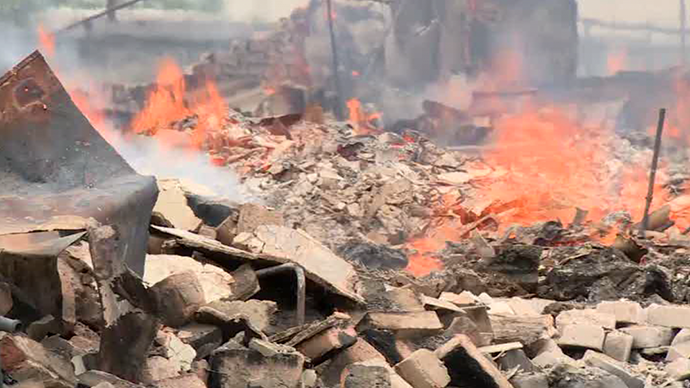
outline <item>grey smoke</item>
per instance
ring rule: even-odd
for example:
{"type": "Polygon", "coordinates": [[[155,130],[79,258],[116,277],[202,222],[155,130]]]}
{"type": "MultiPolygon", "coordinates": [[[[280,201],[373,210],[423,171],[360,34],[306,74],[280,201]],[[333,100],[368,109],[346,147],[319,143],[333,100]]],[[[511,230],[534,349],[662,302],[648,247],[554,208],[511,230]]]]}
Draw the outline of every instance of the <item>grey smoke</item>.
{"type": "Polygon", "coordinates": [[[142,136],[129,137],[126,139],[121,136],[109,134],[108,139],[113,146],[137,172],[143,175],[152,175],[158,178],[176,178],[194,183],[210,189],[216,194],[225,198],[239,202],[245,202],[251,198],[244,190],[236,174],[228,167],[220,167],[212,165],[207,155],[202,152],[191,152],[167,146],[162,146],[160,142],[154,138],[142,136]]]}

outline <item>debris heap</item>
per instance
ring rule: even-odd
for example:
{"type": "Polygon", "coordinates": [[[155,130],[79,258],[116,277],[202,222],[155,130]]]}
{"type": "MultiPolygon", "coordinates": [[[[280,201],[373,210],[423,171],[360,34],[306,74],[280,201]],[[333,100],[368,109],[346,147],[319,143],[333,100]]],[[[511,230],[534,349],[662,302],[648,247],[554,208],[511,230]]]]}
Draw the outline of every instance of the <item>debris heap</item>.
{"type": "MultiPolygon", "coordinates": [[[[180,181],[159,179],[156,205],[143,223],[149,232],[143,271],[134,271],[126,260],[134,247],[119,220],[134,209],[131,203],[113,204],[105,218],[98,207],[21,230],[0,228],[0,313],[16,321],[1,322],[0,354],[5,382],[51,387],[287,387],[538,388],[621,387],[681,387],[690,376],[689,238],[674,225],[682,214],[684,195],[677,195],[652,215],[648,232],[641,233],[619,213],[605,217],[612,222],[589,221],[580,209],[569,226],[556,219],[514,228],[501,222],[520,202],[479,204],[481,192],[474,181],[498,179],[505,174],[474,155],[439,147],[416,131],[364,134],[354,125],[330,122],[317,114],[254,118],[232,111],[222,125],[204,134],[203,148],[219,165],[236,170],[255,200],[239,204],[211,195],[180,181]],[[601,238],[613,229],[614,242],[601,238]]],[[[46,113],[56,108],[51,99],[35,92],[27,104],[46,113]]],[[[75,186],[78,193],[96,191],[105,197],[105,187],[75,186]]],[[[0,196],[0,203],[23,204],[15,194],[0,196]]],[[[40,188],[53,193],[65,187],[53,176],[55,185],[40,188]]],[[[32,166],[19,163],[7,166],[24,171],[32,166]]],[[[22,179],[39,181],[48,179],[17,174],[22,179]]],[[[15,129],[0,120],[0,129],[15,129]]],[[[193,126],[181,131],[193,137],[193,126]]]]}

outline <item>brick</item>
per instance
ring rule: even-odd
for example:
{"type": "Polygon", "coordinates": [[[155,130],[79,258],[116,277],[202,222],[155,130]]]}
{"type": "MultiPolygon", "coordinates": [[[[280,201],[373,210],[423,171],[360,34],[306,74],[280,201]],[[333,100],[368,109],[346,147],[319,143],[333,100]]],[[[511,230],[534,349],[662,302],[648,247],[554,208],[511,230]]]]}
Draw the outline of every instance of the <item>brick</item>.
{"type": "Polygon", "coordinates": [[[427,336],[435,334],[442,330],[443,326],[435,312],[431,311],[423,312],[399,313],[369,312],[358,326],[358,332],[367,328],[373,328],[394,331],[399,337],[406,337],[427,336]]]}
{"type": "Polygon", "coordinates": [[[479,301],[478,297],[467,291],[463,291],[461,294],[457,294],[448,292],[442,292],[439,298],[441,300],[450,302],[455,304],[460,307],[476,305],[479,301]]]}
{"type": "Polygon", "coordinates": [[[629,388],[644,388],[645,384],[644,380],[634,376],[627,370],[627,365],[603,354],[588,350],[585,354],[583,359],[586,365],[599,368],[616,376],[622,380],[629,388]]]}
{"type": "Polygon", "coordinates": [[[654,304],[647,308],[647,320],[648,324],[674,328],[690,328],[690,307],[680,306],[665,306],[654,304]]]}
{"type": "Polygon", "coordinates": [[[300,385],[305,359],[303,355],[290,347],[272,344],[265,341],[254,339],[249,342],[249,348],[243,346],[234,341],[230,341],[213,352],[210,359],[210,368],[212,372],[209,379],[209,387],[214,388],[257,387],[265,388],[274,387],[296,387],[300,385]]]}
{"type": "Polygon", "coordinates": [[[370,366],[354,364],[347,367],[343,377],[341,388],[357,388],[361,387],[382,388],[391,388],[390,374],[385,367],[377,366],[370,366]]]}
{"type": "Polygon", "coordinates": [[[644,324],[646,320],[645,312],[639,303],[630,301],[606,301],[598,304],[596,310],[598,313],[610,314],[614,315],[617,323],[644,324]]]}
{"type": "Polygon", "coordinates": [[[358,338],[356,342],[351,346],[338,353],[326,366],[324,370],[319,374],[326,386],[334,386],[340,384],[340,379],[341,375],[347,366],[356,363],[377,360],[387,365],[385,357],[375,348],[364,339],[358,338]]]}
{"type": "Polygon", "coordinates": [[[155,297],[157,305],[157,310],[162,320],[167,326],[174,327],[183,326],[191,321],[195,312],[205,303],[204,291],[195,273],[191,271],[186,271],[180,273],[174,274],[155,284],[151,289],[155,297]]]}
{"type": "Polygon", "coordinates": [[[614,314],[600,313],[593,309],[587,309],[583,310],[572,310],[561,312],[556,318],[556,325],[560,332],[562,326],[563,327],[569,325],[597,325],[607,329],[611,329],[612,330],[616,328],[616,318],[614,314]]]}
{"type": "Polygon", "coordinates": [[[314,365],[318,365],[337,350],[341,350],[353,345],[357,340],[357,335],[354,328],[340,329],[342,328],[333,327],[322,332],[304,341],[296,346],[297,350],[302,353],[305,357],[309,358],[314,365]]]}
{"type": "Polygon", "coordinates": [[[434,352],[426,349],[420,349],[395,366],[396,372],[411,385],[416,388],[441,388],[445,387],[450,383],[451,379],[447,369],[443,362],[437,356],[434,352]]]}
{"type": "Polygon", "coordinates": [[[632,336],[633,336],[633,349],[653,348],[657,347],[670,345],[673,337],[673,329],[655,326],[630,326],[619,330],[632,336]]]}
{"type": "Polygon", "coordinates": [[[497,388],[512,388],[511,384],[503,375],[494,364],[481,353],[467,336],[463,335],[458,335],[434,351],[436,355],[445,365],[448,370],[451,380],[450,386],[465,386],[467,381],[482,381],[487,382],[485,386],[491,386],[497,388]],[[490,380],[493,384],[488,383],[490,380]]]}
{"type": "Polygon", "coordinates": [[[548,380],[546,375],[541,373],[529,374],[521,373],[514,377],[509,381],[513,384],[514,388],[549,388],[548,380]]]}
{"type": "Polygon", "coordinates": [[[570,347],[574,347],[594,349],[602,352],[606,335],[604,330],[601,326],[589,324],[571,324],[561,328],[561,337],[557,340],[559,346],[570,347]]]}
{"type": "Polygon", "coordinates": [[[603,352],[608,356],[622,362],[628,362],[632,349],[634,338],[629,334],[621,332],[611,332],[607,334],[604,344],[603,352]]]}

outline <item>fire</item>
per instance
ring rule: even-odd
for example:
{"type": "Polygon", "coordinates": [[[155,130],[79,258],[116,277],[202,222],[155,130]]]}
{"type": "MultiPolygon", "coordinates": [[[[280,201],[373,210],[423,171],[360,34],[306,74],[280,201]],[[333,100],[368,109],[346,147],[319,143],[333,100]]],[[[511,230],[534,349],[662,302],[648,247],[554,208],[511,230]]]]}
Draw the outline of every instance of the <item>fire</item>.
{"type": "Polygon", "coordinates": [[[607,56],[607,69],[609,74],[613,75],[624,69],[628,68],[628,57],[627,50],[623,49],[616,49],[609,52],[607,56]]]}
{"type": "Polygon", "coordinates": [[[150,93],[143,109],[136,115],[131,124],[132,129],[137,133],[145,133],[154,135],[164,142],[169,137],[162,134],[161,130],[171,129],[174,125],[188,119],[193,119],[197,121],[188,127],[176,128],[185,131],[193,128],[189,146],[197,149],[202,147],[207,135],[210,130],[217,129],[221,126],[229,109],[226,103],[220,94],[214,80],[206,80],[204,87],[201,91],[192,93],[188,92],[182,70],[173,59],[167,58],[160,65],[155,87],[150,93]]]}
{"type": "Polygon", "coordinates": [[[496,202],[520,204],[509,211],[498,215],[501,225],[507,226],[511,224],[530,225],[538,221],[560,219],[566,222],[573,216],[573,210],[577,207],[589,210],[591,216],[602,216],[607,204],[601,200],[607,198],[597,166],[603,165],[605,155],[599,143],[604,141],[593,133],[587,133],[572,122],[564,113],[557,109],[530,111],[503,119],[498,124],[498,147],[484,156],[487,163],[507,172],[504,178],[493,181],[482,189],[486,197],[496,202]]]}
{"type": "Polygon", "coordinates": [[[55,38],[54,34],[48,32],[43,26],[44,25],[39,25],[37,30],[39,41],[40,46],[43,51],[49,56],[53,56],[55,53],[55,38]]]}
{"type": "Polygon", "coordinates": [[[347,107],[349,111],[349,122],[354,126],[356,134],[368,134],[376,131],[378,126],[376,122],[383,117],[382,113],[367,110],[358,99],[352,99],[347,102],[347,107]]]}

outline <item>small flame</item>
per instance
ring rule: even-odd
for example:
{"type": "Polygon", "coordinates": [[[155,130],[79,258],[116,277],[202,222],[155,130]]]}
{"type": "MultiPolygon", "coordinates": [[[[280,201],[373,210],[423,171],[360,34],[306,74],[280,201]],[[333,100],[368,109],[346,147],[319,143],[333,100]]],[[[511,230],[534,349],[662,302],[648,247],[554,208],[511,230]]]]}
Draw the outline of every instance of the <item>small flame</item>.
{"type": "Polygon", "coordinates": [[[44,25],[39,24],[37,31],[38,33],[39,43],[42,50],[45,51],[46,55],[50,57],[55,54],[55,35],[47,31],[43,26],[44,25]]]}
{"type": "Polygon", "coordinates": [[[363,105],[358,99],[354,98],[347,101],[347,107],[349,111],[349,121],[355,129],[355,133],[360,134],[368,134],[374,132],[377,127],[375,123],[383,117],[382,113],[378,112],[367,112],[363,109],[363,105]]]}

